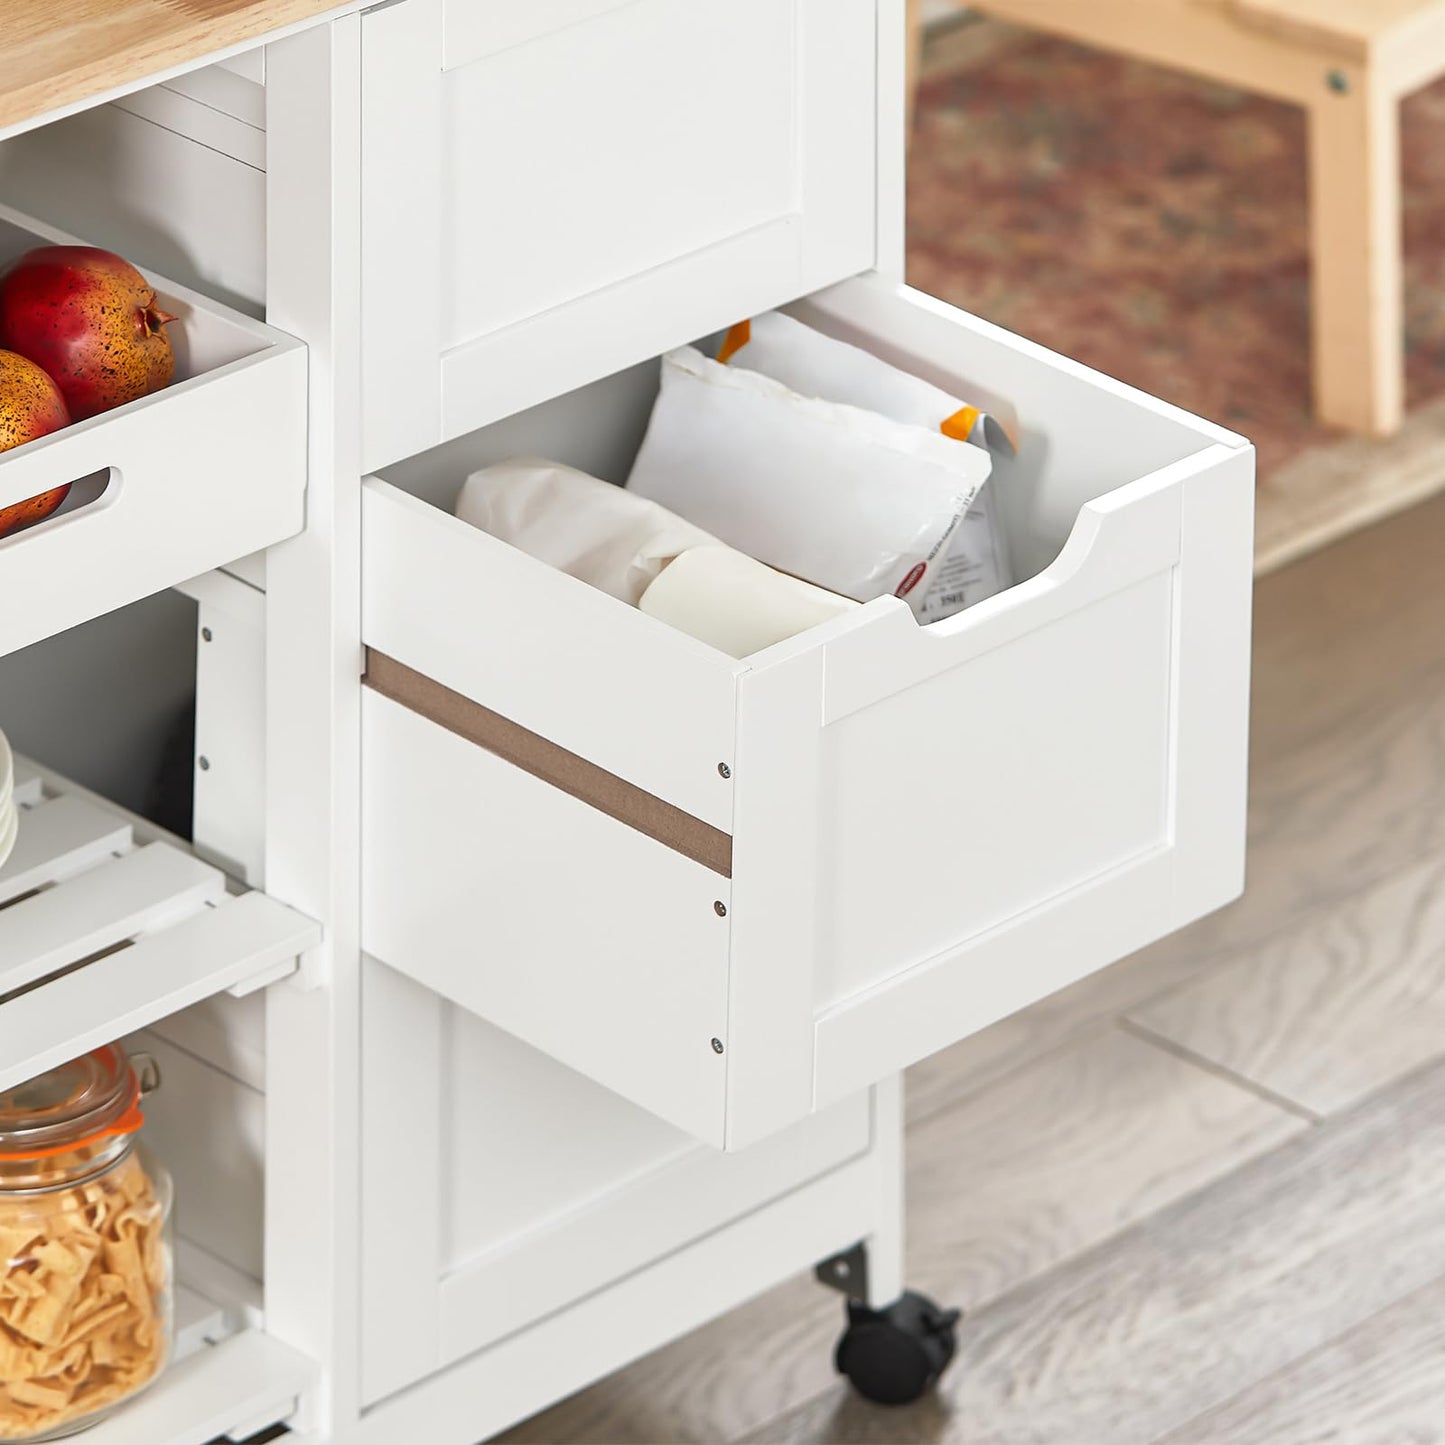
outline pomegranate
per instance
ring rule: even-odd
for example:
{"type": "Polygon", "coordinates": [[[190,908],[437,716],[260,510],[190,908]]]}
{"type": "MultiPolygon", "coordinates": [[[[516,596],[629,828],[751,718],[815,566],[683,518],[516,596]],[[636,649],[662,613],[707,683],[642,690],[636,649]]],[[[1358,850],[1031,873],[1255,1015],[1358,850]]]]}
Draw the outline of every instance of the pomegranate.
{"type": "Polygon", "coordinates": [[[156,291],[134,266],[110,252],[84,246],[47,246],[21,255],[0,280],[0,344],[38,364],[57,382],[74,420],[81,420],[136,399],[169,384],[176,364],[166,324],[175,319],[157,307],[156,291]]]}
{"type": "MultiPolygon", "coordinates": [[[[65,427],[70,419],[64,399],[58,387],[40,367],[13,352],[0,350],[0,452],[18,446],[65,427]]],[[[44,519],[61,505],[69,491],[67,484],[9,507],[0,508],[0,538],[20,527],[44,519]]]]}

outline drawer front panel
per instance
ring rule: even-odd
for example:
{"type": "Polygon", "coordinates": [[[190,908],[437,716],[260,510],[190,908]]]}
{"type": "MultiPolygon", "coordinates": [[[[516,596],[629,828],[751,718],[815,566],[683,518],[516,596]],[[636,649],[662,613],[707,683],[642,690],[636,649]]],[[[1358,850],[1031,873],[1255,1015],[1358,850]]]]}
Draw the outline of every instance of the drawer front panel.
{"type": "Polygon", "coordinates": [[[921,962],[1168,842],[1173,646],[1172,571],[1165,571],[887,700],[839,721],[824,732],[825,855],[822,868],[834,906],[823,911],[816,1004],[823,1009],[895,975],[902,961],[921,962]]]}
{"type": "Polygon", "coordinates": [[[742,1156],[721,1155],[657,1121],[544,1057],[454,1010],[448,1035],[453,1088],[460,1088],[447,1148],[448,1208],[454,1250],[441,1291],[441,1350],[446,1360],[459,1358],[564,1305],[587,1290],[603,1286],[867,1151],[871,1142],[868,1097],[861,1094],[783,1132],[742,1156]],[[492,1204],[500,1162],[516,1160],[505,1177],[530,1193],[528,1216],[492,1204]],[[530,1103],[518,1118],[511,1098],[523,1079],[530,1103]],[[538,1139],[567,1159],[563,1166],[541,1160],[538,1139]]]}
{"type": "Polygon", "coordinates": [[[864,1094],[798,1124],[742,1157],[722,1155],[376,961],[363,963],[363,1162],[368,1171],[363,1196],[363,1388],[368,1404],[536,1323],[592,1291],[606,1288],[817,1178],[866,1156],[873,1142],[870,1098],[864,1094]],[[406,1129],[408,1168],[395,1169],[396,1132],[406,1129]]]}
{"type": "Polygon", "coordinates": [[[747,230],[788,217],[801,207],[800,156],[793,132],[797,104],[796,5],[789,0],[738,0],[722,5],[636,0],[483,57],[447,74],[445,126],[451,136],[475,138],[453,174],[444,215],[451,244],[467,239],[464,253],[443,258],[453,289],[441,342],[446,350],[747,230]],[[698,91],[700,75],[732,80],[733,94],[698,91]]]}
{"type": "Polygon", "coordinates": [[[364,18],[364,385],[367,395],[364,464],[379,467],[870,265],[876,249],[876,0],[571,0],[511,9],[449,0],[410,0],[364,18]]]}

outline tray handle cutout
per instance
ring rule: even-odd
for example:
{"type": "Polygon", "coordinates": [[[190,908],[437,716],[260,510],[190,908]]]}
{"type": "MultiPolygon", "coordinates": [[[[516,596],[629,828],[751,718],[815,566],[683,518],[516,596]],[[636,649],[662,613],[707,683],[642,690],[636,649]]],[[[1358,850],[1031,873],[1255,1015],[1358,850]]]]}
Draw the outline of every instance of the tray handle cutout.
{"type": "Polygon", "coordinates": [[[0,507],[0,527],[7,523],[7,513],[14,512],[20,522],[0,535],[0,553],[43,532],[48,532],[66,524],[81,515],[98,511],[115,503],[121,489],[122,475],[118,467],[106,467],[35,495],[10,507],[0,507]],[[56,491],[65,492],[59,504],[48,510],[38,510],[31,520],[26,517],[27,508],[56,491]]]}

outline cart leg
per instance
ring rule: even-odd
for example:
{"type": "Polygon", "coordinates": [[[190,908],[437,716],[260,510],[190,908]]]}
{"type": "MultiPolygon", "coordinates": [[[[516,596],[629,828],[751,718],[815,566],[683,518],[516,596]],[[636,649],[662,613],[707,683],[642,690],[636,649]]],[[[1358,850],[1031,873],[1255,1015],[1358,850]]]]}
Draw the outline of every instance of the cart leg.
{"type": "Polygon", "coordinates": [[[907,0],[906,75],[906,115],[908,132],[911,137],[917,90],[920,79],[925,32],[923,12],[923,0],[907,0]]]}
{"type": "Polygon", "coordinates": [[[1397,98],[1371,67],[1333,69],[1321,78],[1321,95],[1309,109],[1309,157],[1312,343],[1315,411],[1321,421],[1361,433],[1382,437],[1399,427],[1403,410],[1403,370],[1400,164],[1397,98]]]}
{"type": "Polygon", "coordinates": [[[904,1227],[903,1088],[901,1075],[881,1081],[871,1092],[872,1161],[875,1192],[874,1230],[856,1245],[818,1264],[815,1274],[821,1283],[844,1294],[850,1301],[883,1311],[904,1294],[904,1227]]]}
{"type": "Polygon", "coordinates": [[[900,1298],[904,1291],[905,1202],[904,1139],[904,1092],[902,1075],[896,1075],[877,1084],[872,1091],[873,1143],[877,1165],[876,1176],[879,1193],[878,1226],[866,1240],[867,1268],[866,1304],[881,1310],[900,1298]]]}
{"type": "Polygon", "coordinates": [[[818,1265],[818,1279],[847,1295],[847,1325],[836,1349],[835,1366],[862,1396],[878,1404],[901,1405],[918,1399],[933,1387],[954,1356],[958,1311],[941,1308],[924,1295],[903,1288],[904,1211],[903,1158],[903,1093],[901,1076],[894,1076],[873,1089],[873,1151],[878,1198],[875,1229],[862,1243],[818,1265]]]}

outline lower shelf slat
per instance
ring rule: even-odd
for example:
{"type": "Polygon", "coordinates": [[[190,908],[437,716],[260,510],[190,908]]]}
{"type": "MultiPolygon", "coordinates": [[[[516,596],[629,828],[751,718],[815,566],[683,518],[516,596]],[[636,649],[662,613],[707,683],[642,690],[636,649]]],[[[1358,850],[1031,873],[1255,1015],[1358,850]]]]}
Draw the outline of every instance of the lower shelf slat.
{"type": "Polygon", "coordinates": [[[192,1004],[294,961],[321,939],[319,925],[262,894],[250,893],[185,919],[166,930],[92,962],[0,1006],[0,1093],[94,1047],[137,1031],[192,1004]]]}
{"type": "Polygon", "coordinates": [[[224,878],[192,856],[160,844],[152,844],[107,860],[0,913],[0,993],[7,994],[93,954],[128,942],[162,910],[191,911],[225,896],[224,878]]]}
{"type": "Polygon", "coordinates": [[[16,796],[20,803],[18,847],[0,873],[0,1093],[99,1045],[114,1041],[225,990],[243,993],[278,981],[296,968],[303,953],[320,942],[321,930],[313,921],[257,891],[231,897],[222,872],[194,856],[180,840],[162,835],[125,811],[17,758],[16,796]]]}
{"type": "Polygon", "coordinates": [[[131,827],[125,820],[102,810],[83,798],[65,795],[42,801],[38,779],[26,780],[34,785],[23,789],[17,779],[16,799],[23,811],[25,826],[18,835],[13,853],[0,872],[0,904],[7,903],[40,886],[97,864],[132,847],[131,827]]]}

